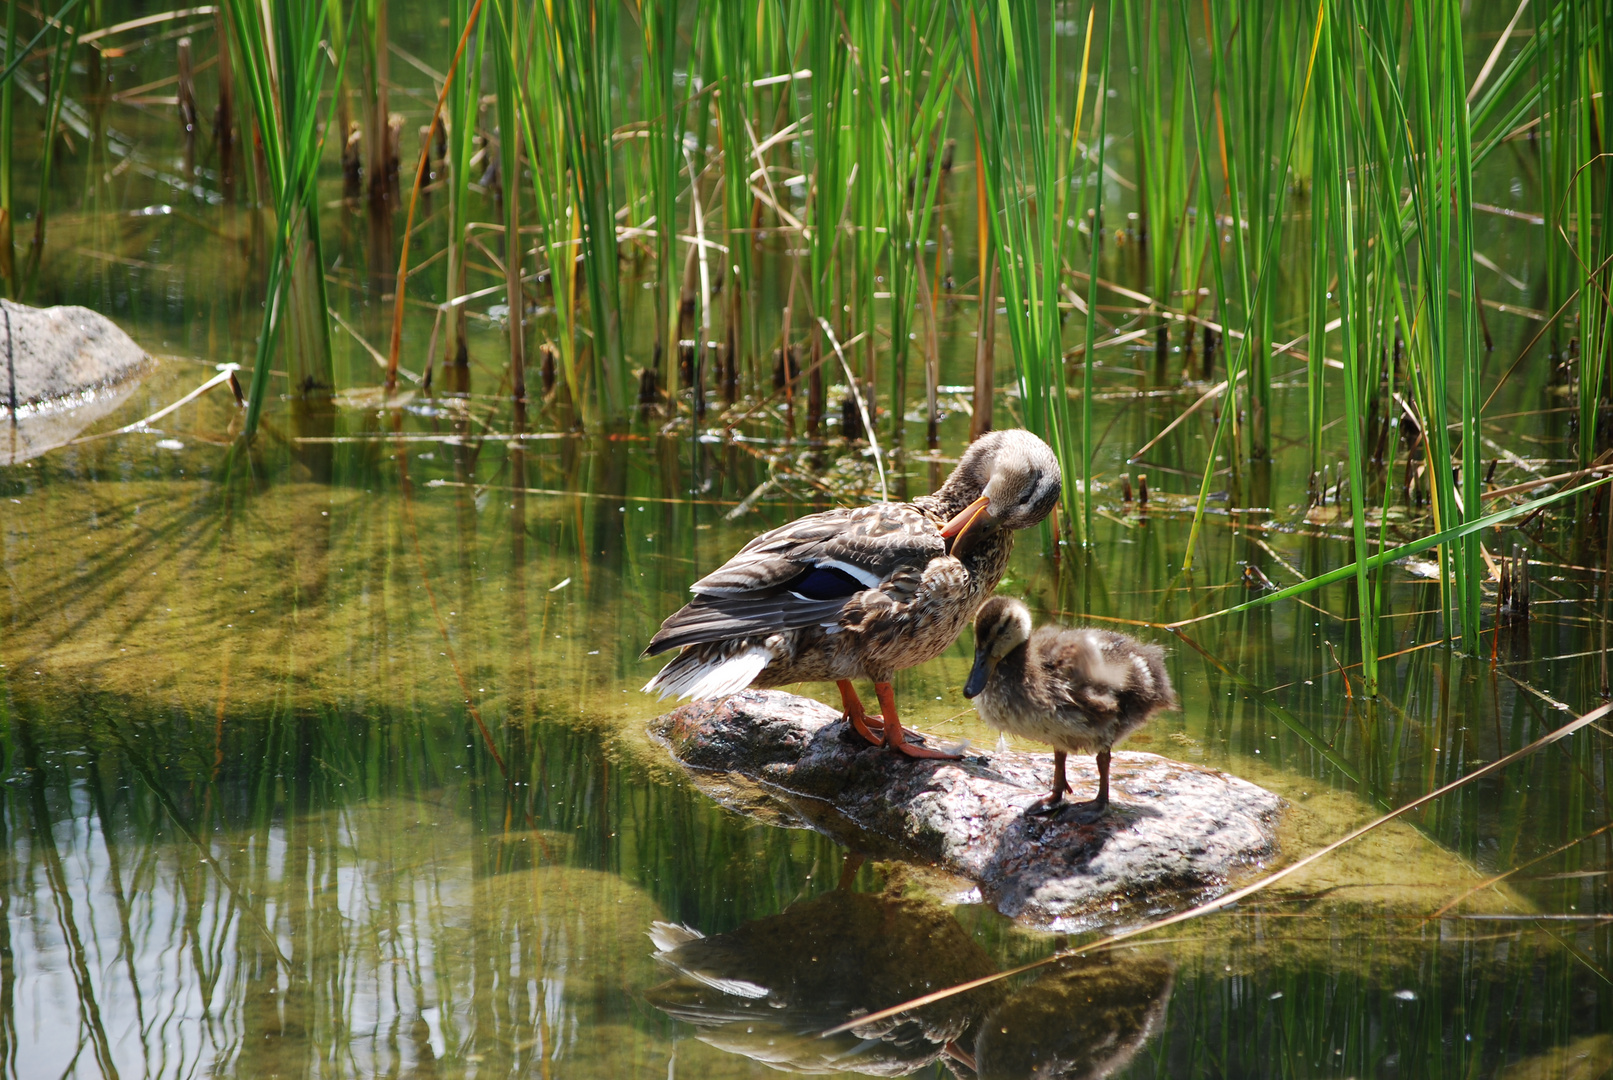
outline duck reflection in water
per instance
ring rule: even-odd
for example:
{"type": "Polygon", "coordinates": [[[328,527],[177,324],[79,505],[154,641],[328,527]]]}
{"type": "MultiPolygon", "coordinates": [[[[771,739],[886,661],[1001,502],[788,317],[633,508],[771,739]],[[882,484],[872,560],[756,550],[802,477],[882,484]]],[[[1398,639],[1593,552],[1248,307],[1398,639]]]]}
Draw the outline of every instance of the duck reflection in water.
{"type": "Polygon", "coordinates": [[[1099,1078],[1125,1066],[1156,1030],[1171,990],[1171,969],[1164,961],[1081,961],[1010,994],[1007,983],[997,983],[825,1039],[819,1033],[857,1015],[875,1012],[939,989],[995,973],[994,961],[944,907],[922,900],[839,889],[711,938],[682,925],[658,922],[649,930],[660,960],[677,974],[648,992],[648,1001],[669,1015],[698,1027],[701,1042],[787,1072],[906,1076],[942,1060],[956,1077],[1099,1078]]]}

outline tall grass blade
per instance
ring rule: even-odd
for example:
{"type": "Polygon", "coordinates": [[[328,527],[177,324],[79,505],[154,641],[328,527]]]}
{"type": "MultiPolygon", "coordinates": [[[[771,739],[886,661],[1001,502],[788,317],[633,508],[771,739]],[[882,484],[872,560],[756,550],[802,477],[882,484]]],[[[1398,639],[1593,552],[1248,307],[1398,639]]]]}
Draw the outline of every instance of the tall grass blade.
{"type": "Polygon", "coordinates": [[[523,182],[521,153],[523,129],[520,119],[519,71],[523,66],[523,36],[519,22],[520,6],[512,0],[497,0],[495,7],[497,33],[495,37],[494,59],[505,236],[504,260],[510,371],[512,394],[515,400],[525,400],[524,316],[526,307],[522,282],[523,245],[521,241],[520,194],[523,182]]]}
{"type": "Polygon", "coordinates": [[[605,416],[618,416],[625,402],[625,369],[620,312],[612,142],[617,10],[615,3],[593,3],[588,0],[555,0],[546,7],[550,25],[544,39],[553,52],[549,69],[556,80],[565,117],[565,136],[570,158],[593,334],[592,353],[595,360],[601,409],[605,416]]]}
{"type": "Polygon", "coordinates": [[[396,280],[391,339],[387,368],[386,387],[389,392],[395,388],[402,338],[403,316],[408,276],[408,267],[414,217],[431,147],[453,80],[481,13],[483,0],[475,0],[460,36],[458,45],[445,77],[445,83],[438,97],[415,174],[404,228],[402,248],[396,280]]]}
{"type": "Polygon", "coordinates": [[[644,45],[644,75],[640,91],[649,128],[649,179],[655,224],[656,276],[655,287],[655,363],[661,388],[669,394],[675,386],[674,363],[677,353],[677,317],[679,269],[676,259],[676,201],[680,156],[679,143],[682,127],[674,89],[679,0],[640,0],[639,15],[644,45]]]}
{"type": "MultiPolygon", "coordinates": [[[[1062,222],[1053,211],[1060,203],[1062,126],[1057,113],[1057,37],[1054,27],[1032,0],[953,0],[958,23],[969,23],[979,42],[979,67],[966,66],[981,155],[976,182],[985,184],[992,213],[989,240],[994,246],[1018,376],[1024,426],[1044,438],[1053,448],[1067,476],[1082,474],[1083,465],[1070,423],[1061,341],[1060,292],[1062,222]]],[[[1079,531],[1084,515],[1074,484],[1064,488],[1064,518],[1079,531]]]]}
{"type": "MultiPolygon", "coordinates": [[[[468,232],[471,166],[480,102],[481,69],[485,24],[478,22],[461,63],[453,67],[448,76],[444,126],[447,140],[447,236],[445,300],[450,301],[468,292],[465,269],[468,232]]],[[[462,368],[468,364],[466,309],[463,304],[451,304],[446,315],[445,351],[448,363],[462,368]]],[[[450,26],[457,40],[470,24],[471,0],[454,0],[450,26]]]]}
{"type": "Polygon", "coordinates": [[[8,4],[6,9],[4,50],[0,54],[3,59],[4,77],[0,79],[0,277],[4,278],[7,296],[15,296],[18,288],[14,251],[14,209],[13,194],[14,162],[14,128],[15,120],[12,75],[26,51],[18,52],[16,42],[18,4],[8,4]]]}
{"type": "MultiPolygon", "coordinates": [[[[320,239],[317,182],[324,130],[319,123],[319,107],[327,58],[323,48],[327,7],[280,0],[255,5],[249,0],[226,0],[225,8],[262,149],[276,226],[269,270],[269,284],[242,434],[244,442],[253,439],[267,389],[270,361],[283,317],[288,322],[288,366],[293,394],[329,393],[333,381],[326,287],[320,239]]],[[[339,68],[346,57],[337,56],[335,66],[339,68]]]]}

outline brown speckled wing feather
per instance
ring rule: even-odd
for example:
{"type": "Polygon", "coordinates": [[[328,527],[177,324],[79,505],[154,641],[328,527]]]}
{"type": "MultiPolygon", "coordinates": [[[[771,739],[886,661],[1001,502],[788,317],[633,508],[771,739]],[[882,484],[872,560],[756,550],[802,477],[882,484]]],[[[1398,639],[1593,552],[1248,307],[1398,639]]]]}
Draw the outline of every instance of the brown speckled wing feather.
{"type": "Polygon", "coordinates": [[[692,585],[690,591],[703,596],[752,593],[786,584],[808,566],[838,565],[859,570],[870,586],[903,569],[921,569],[933,558],[945,553],[945,543],[935,523],[908,504],[882,504],[865,507],[833,510],[811,515],[757,537],[725,564],[692,585]]]}
{"type": "Polygon", "coordinates": [[[915,581],[930,561],[945,554],[945,543],[936,524],[913,507],[905,504],[882,504],[862,508],[834,510],[808,516],[756,538],[725,564],[690,587],[696,598],[665,621],[646,651],[649,656],[675,647],[771,634],[814,625],[833,625],[851,600],[867,592],[855,591],[833,596],[807,596],[791,590],[816,568],[842,575],[849,588],[877,589],[894,581],[903,585],[915,581]]]}

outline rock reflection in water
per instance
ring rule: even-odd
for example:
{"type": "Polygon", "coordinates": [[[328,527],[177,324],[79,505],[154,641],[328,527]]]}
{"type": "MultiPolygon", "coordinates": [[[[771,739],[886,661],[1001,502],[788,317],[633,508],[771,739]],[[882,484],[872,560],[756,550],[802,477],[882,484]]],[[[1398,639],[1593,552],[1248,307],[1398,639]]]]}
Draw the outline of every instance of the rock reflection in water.
{"type": "Polygon", "coordinates": [[[140,375],[113,384],[84,391],[70,397],[39,405],[0,409],[0,466],[15,466],[68,444],[91,424],[111,414],[135,393],[141,382],[140,375]]]}
{"type": "Polygon", "coordinates": [[[1173,986],[1173,967],[1165,960],[1148,957],[1109,955],[1073,961],[1012,995],[991,1012],[982,1023],[976,1046],[980,1080],[1056,1080],[1099,1080],[1121,1071],[1161,1028],[1173,986]]]}
{"type": "Polygon", "coordinates": [[[827,1039],[819,1033],[859,1014],[875,1012],[931,991],[991,974],[997,966],[947,910],[926,901],[837,890],[710,938],[677,924],[654,923],[650,932],[661,961],[675,970],[677,976],[647,992],[651,1003],[673,1017],[696,1026],[701,1042],[784,1071],[808,1073],[852,1072],[881,1076],[906,1076],[941,1059],[960,1078],[1096,1078],[1110,1076],[1125,1066],[1159,1029],[1172,989],[1172,966],[1161,959],[1087,959],[1064,965],[1016,992],[999,983],[827,1039]]]}
{"type": "Polygon", "coordinates": [[[788,1072],[848,1072],[900,1077],[937,1060],[969,1034],[975,1018],[992,1002],[987,990],[961,996],[826,1040],[819,1033],[857,1014],[877,1011],[936,989],[993,973],[993,960],[943,908],[921,901],[836,890],[711,938],[675,924],[656,923],[651,932],[662,961],[677,971],[677,977],[649,991],[649,1001],[662,1010],[701,1029],[698,1038],[711,1045],[788,1072]]]}

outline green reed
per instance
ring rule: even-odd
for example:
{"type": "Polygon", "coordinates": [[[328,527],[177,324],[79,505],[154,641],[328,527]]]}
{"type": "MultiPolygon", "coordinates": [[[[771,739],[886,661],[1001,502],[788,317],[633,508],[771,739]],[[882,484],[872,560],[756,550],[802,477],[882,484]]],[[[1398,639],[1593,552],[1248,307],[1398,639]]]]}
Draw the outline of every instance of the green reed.
{"type": "Polygon", "coordinates": [[[1613,18],[1604,5],[1569,6],[1566,23],[1569,53],[1583,53],[1585,61],[1573,67],[1575,96],[1566,112],[1569,118],[1569,142],[1575,167],[1567,182],[1566,205],[1572,207],[1571,216],[1564,212],[1556,227],[1570,233],[1574,283],[1578,291],[1579,370],[1578,381],[1579,461],[1589,466],[1601,448],[1600,416],[1608,391],[1609,351],[1613,346],[1613,330],[1610,326],[1610,285],[1613,281],[1613,230],[1608,229],[1605,216],[1613,206],[1613,172],[1604,153],[1612,149],[1613,122],[1605,105],[1595,100],[1596,86],[1605,87],[1613,66],[1613,18]],[[1597,230],[1592,224],[1600,217],[1604,226],[1597,230]]]}
{"type": "Polygon", "coordinates": [[[14,257],[14,209],[13,194],[15,117],[12,76],[15,72],[14,54],[19,54],[16,41],[18,5],[9,3],[6,10],[4,48],[0,55],[4,78],[0,80],[0,277],[4,277],[8,296],[17,295],[17,284],[14,257]]]}
{"type": "Polygon", "coordinates": [[[756,114],[756,92],[749,86],[755,75],[754,54],[759,27],[758,6],[750,0],[717,0],[706,12],[720,150],[723,220],[726,230],[726,265],[722,286],[725,302],[725,337],[718,376],[724,400],[735,399],[740,366],[752,343],[747,339],[754,319],[750,306],[754,269],[752,222],[756,200],[752,193],[750,175],[758,164],[754,152],[758,144],[752,119],[756,114]]]}
{"type": "MultiPolygon", "coordinates": [[[[1292,155],[1297,118],[1290,115],[1298,106],[1296,88],[1287,78],[1299,69],[1295,62],[1296,43],[1301,43],[1306,5],[1264,0],[1246,0],[1231,27],[1212,15],[1212,70],[1222,97],[1217,119],[1225,154],[1238,157],[1236,176],[1242,180],[1242,203],[1228,209],[1247,224],[1247,244],[1252,253],[1281,245],[1287,190],[1292,184],[1292,155]]],[[[1272,326],[1277,292],[1270,282],[1260,281],[1254,297],[1245,296],[1249,334],[1247,402],[1248,457],[1253,461],[1269,458],[1271,443],[1272,326]]]]}
{"type": "MultiPolygon", "coordinates": [[[[48,60],[48,72],[43,106],[45,117],[41,159],[38,168],[38,187],[34,216],[34,230],[25,264],[18,276],[20,294],[29,291],[37,276],[44,253],[48,215],[52,192],[57,138],[63,106],[67,98],[67,80],[80,31],[79,4],[69,0],[57,18],[49,20],[37,36],[49,34],[44,39],[48,60]],[[73,17],[72,23],[65,22],[61,16],[73,17]]],[[[9,48],[12,34],[8,32],[7,39],[9,48]]],[[[8,156],[10,139],[6,138],[8,156]]]]}
{"type": "MultiPolygon", "coordinates": [[[[253,438],[267,391],[274,343],[285,322],[291,387],[294,396],[331,391],[333,382],[326,284],[320,238],[317,178],[328,120],[320,125],[320,100],[327,60],[323,47],[328,7],[281,0],[261,5],[244,0],[227,0],[225,9],[262,152],[268,187],[259,198],[273,208],[276,226],[268,271],[268,289],[251,382],[243,436],[253,438]]],[[[334,65],[339,70],[345,58],[338,54],[334,65]]]]}
{"type": "MultiPolygon", "coordinates": [[[[1086,332],[1082,356],[1081,437],[1083,535],[1090,537],[1093,531],[1093,484],[1094,428],[1093,405],[1094,387],[1093,356],[1096,344],[1103,207],[1104,172],[1107,165],[1107,141],[1109,110],[1106,100],[1110,79],[1110,60],[1113,7],[1111,3],[1105,15],[1105,39],[1101,51],[1094,103],[1093,140],[1098,148],[1091,182],[1083,182],[1083,188],[1090,188],[1092,233],[1089,253],[1086,332]]],[[[1087,21],[1085,48],[1080,71],[1077,101],[1069,148],[1072,174],[1077,154],[1096,10],[1095,4],[1087,21]]],[[[1061,186],[1057,215],[1062,226],[1067,219],[1064,206],[1068,185],[1061,186]]]]}
{"type": "MultiPolygon", "coordinates": [[[[1247,328],[1234,349],[1229,332],[1225,344],[1228,352],[1226,394],[1206,453],[1193,520],[1181,565],[1184,573],[1191,573],[1211,486],[1223,445],[1232,447],[1233,468],[1236,468],[1236,438],[1226,433],[1237,421],[1236,397],[1240,380],[1246,372],[1248,339],[1247,328]]],[[[1218,195],[1212,185],[1209,125],[1214,119],[1203,110],[1195,81],[1188,80],[1188,107],[1195,129],[1196,170],[1203,181],[1197,184],[1199,217],[1212,223],[1219,234],[1218,195]]],[[[1232,211],[1229,231],[1234,247],[1236,277],[1241,287],[1244,313],[1249,313],[1247,261],[1237,209],[1239,205],[1235,156],[1223,158],[1225,196],[1232,211]]],[[[1214,283],[1215,306],[1226,330],[1231,331],[1226,273],[1219,252],[1220,243],[1214,243],[1209,261],[1214,283]]],[[[1186,0],[1179,0],[1175,14],[1179,33],[1186,39],[1191,34],[1186,0]]]]}
{"type": "Polygon", "coordinates": [[[517,65],[521,130],[533,181],[532,192],[544,262],[548,270],[554,312],[551,342],[558,355],[558,384],[572,403],[583,405],[583,373],[578,359],[576,329],[577,295],[576,262],[582,224],[577,202],[577,188],[567,168],[569,140],[565,129],[570,120],[566,112],[557,68],[558,54],[552,43],[554,31],[549,22],[534,15],[526,33],[532,40],[524,65],[517,65]]]}
{"type": "MultiPolygon", "coordinates": [[[[841,35],[839,6],[831,0],[806,0],[800,32],[805,36],[811,76],[809,89],[813,171],[806,219],[811,305],[816,319],[840,322],[839,289],[840,279],[836,259],[848,197],[847,191],[852,147],[842,122],[843,105],[850,98],[849,56],[841,35]]],[[[812,332],[811,367],[807,411],[807,433],[815,433],[822,418],[826,362],[832,359],[832,351],[818,322],[812,332]]]]}
{"type": "Polygon", "coordinates": [[[846,336],[861,340],[856,352],[863,358],[858,377],[861,393],[873,401],[878,397],[878,339],[882,328],[877,309],[881,267],[890,248],[891,236],[881,225],[895,221],[885,213],[884,199],[893,180],[892,163],[882,151],[882,134],[889,121],[886,98],[881,85],[888,67],[890,10],[885,4],[860,5],[846,13],[846,42],[856,61],[850,66],[855,100],[848,122],[856,172],[851,179],[846,219],[850,242],[848,284],[851,313],[846,336]]]}
{"type": "Polygon", "coordinates": [[[677,332],[679,295],[676,202],[680,165],[681,109],[677,102],[674,82],[679,10],[678,0],[640,0],[638,16],[643,38],[644,75],[641,86],[642,107],[648,124],[648,178],[655,229],[656,274],[655,279],[655,338],[657,378],[661,389],[669,394],[676,388],[675,365],[678,348],[677,332]]]}
{"type": "Polygon", "coordinates": [[[895,48],[891,70],[893,138],[887,138],[885,148],[888,158],[886,215],[894,225],[889,268],[891,304],[893,435],[896,446],[902,443],[900,402],[904,401],[912,306],[915,296],[925,308],[928,333],[925,351],[927,446],[937,447],[939,369],[936,292],[941,286],[939,249],[934,274],[925,266],[926,250],[946,177],[948,149],[944,141],[963,53],[962,37],[939,4],[919,16],[920,9],[904,8],[893,26],[895,48]]]}
{"type": "Polygon", "coordinates": [[[521,239],[522,141],[523,127],[519,119],[521,104],[519,79],[526,55],[518,5],[507,0],[495,2],[494,66],[497,112],[499,124],[499,158],[505,243],[503,251],[511,391],[518,401],[526,398],[524,340],[524,316],[526,307],[522,279],[523,247],[521,239]]]}
{"type": "Polygon", "coordinates": [[[575,216],[579,226],[593,337],[590,348],[595,361],[600,412],[614,418],[625,406],[625,361],[622,338],[616,217],[613,84],[619,73],[616,4],[574,0],[557,0],[546,8],[549,24],[542,36],[551,53],[546,70],[557,87],[556,97],[565,119],[564,130],[570,169],[570,181],[576,191],[575,216]]]}
{"type": "MultiPolygon", "coordinates": [[[[446,313],[445,354],[450,364],[468,365],[466,338],[467,323],[464,303],[457,300],[468,292],[465,268],[470,207],[471,164],[479,110],[482,56],[487,22],[479,19],[466,53],[449,80],[444,119],[447,145],[446,212],[447,226],[445,303],[449,304],[446,313]]],[[[471,0],[453,0],[450,28],[454,40],[461,38],[470,15],[471,0]]]]}
{"type": "MultiPolygon", "coordinates": [[[[1061,339],[1060,284],[1065,223],[1056,212],[1069,178],[1063,171],[1067,121],[1061,120],[1058,104],[1057,32],[1034,2],[996,4],[955,1],[953,7],[958,22],[979,35],[979,66],[965,65],[982,156],[977,166],[992,209],[989,242],[995,246],[1008,316],[1007,325],[1018,372],[1023,424],[1050,442],[1067,477],[1086,473],[1070,420],[1061,339]]],[[[1065,520],[1078,532],[1089,493],[1068,482],[1064,489],[1065,520]]],[[[1095,225],[1091,243],[1100,242],[1095,225]]]]}

